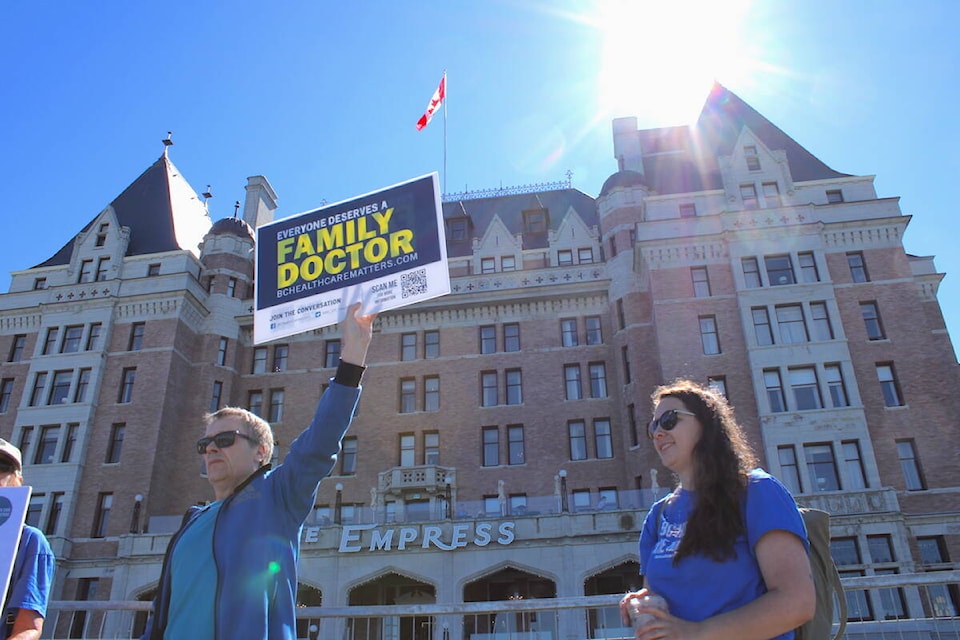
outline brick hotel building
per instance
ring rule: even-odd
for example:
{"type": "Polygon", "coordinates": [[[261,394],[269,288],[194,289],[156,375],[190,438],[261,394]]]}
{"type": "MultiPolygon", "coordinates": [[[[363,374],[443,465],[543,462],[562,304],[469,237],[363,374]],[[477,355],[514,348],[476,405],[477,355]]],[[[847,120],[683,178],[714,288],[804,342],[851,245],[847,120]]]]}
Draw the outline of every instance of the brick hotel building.
{"type": "MultiPolygon", "coordinates": [[[[953,569],[960,554],[957,363],[936,296],[940,278],[931,257],[907,255],[902,244],[909,220],[894,197],[877,197],[872,176],[847,175],[829,167],[730,91],[717,85],[695,125],[639,130],[633,117],[613,121],[613,172],[596,198],[566,186],[445,198],[444,207],[452,293],[380,316],[358,412],[333,475],[324,482],[302,538],[300,598],[305,605],[439,604],[616,593],[637,582],[636,540],[646,507],[674,482],[643,437],[654,385],[682,376],[717,385],[733,403],[766,469],[786,482],[801,502],[833,513],[833,552],[845,576],[953,569]]],[[[0,298],[0,435],[21,446],[32,495],[28,519],[47,532],[59,560],[55,600],[132,600],[152,598],[167,542],[188,505],[213,498],[193,449],[202,413],[228,404],[249,407],[275,425],[277,462],[309,418],[339,355],[336,326],[257,347],[252,344],[253,228],[277,217],[277,195],[263,176],[248,178],[242,215],[212,222],[204,198],[191,189],[166,152],[91,219],[55,254],[12,274],[10,290],[0,298]]],[[[930,611],[956,616],[960,604],[954,585],[933,587],[934,603],[912,588],[847,594],[855,619],[907,618],[930,611]]],[[[510,629],[582,637],[584,623],[565,614],[557,621],[512,620],[510,629]]],[[[494,620],[450,618],[455,637],[483,636],[501,629],[494,620]]],[[[431,621],[402,619],[382,637],[427,638],[431,621]]],[[[590,638],[616,621],[589,619],[590,638]]]]}

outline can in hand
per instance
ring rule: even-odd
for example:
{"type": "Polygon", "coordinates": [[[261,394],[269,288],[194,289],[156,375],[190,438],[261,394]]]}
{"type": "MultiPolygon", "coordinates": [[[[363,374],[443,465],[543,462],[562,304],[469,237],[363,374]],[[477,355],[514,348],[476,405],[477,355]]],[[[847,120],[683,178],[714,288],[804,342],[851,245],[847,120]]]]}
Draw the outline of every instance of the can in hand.
{"type": "Polygon", "coordinates": [[[668,605],[664,598],[652,592],[649,592],[642,597],[633,596],[627,603],[627,610],[631,621],[631,625],[635,632],[639,629],[653,620],[653,615],[639,612],[639,608],[650,608],[659,609],[663,611],[668,611],[668,605]]]}

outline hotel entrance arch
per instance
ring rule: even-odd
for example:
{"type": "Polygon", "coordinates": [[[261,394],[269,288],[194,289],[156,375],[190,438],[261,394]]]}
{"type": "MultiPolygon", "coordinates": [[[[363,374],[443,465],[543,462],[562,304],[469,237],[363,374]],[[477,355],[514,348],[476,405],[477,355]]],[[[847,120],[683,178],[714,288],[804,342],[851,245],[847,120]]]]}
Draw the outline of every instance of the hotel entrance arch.
{"type": "MultiPolygon", "coordinates": [[[[464,602],[481,602],[519,600],[539,598],[555,598],[557,594],[556,582],[543,576],[511,566],[507,566],[464,585],[464,602]]],[[[464,637],[469,638],[478,635],[492,634],[545,631],[551,631],[556,638],[556,620],[552,617],[545,619],[537,611],[520,611],[468,616],[464,619],[464,637]]]]}
{"type": "MultiPolygon", "coordinates": [[[[436,604],[436,590],[433,585],[393,572],[388,572],[349,590],[348,597],[349,606],[436,604]]],[[[433,628],[435,622],[433,616],[412,615],[410,616],[389,616],[382,618],[371,618],[353,617],[348,619],[348,637],[358,640],[430,640],[434,639],[433,628]]]]}

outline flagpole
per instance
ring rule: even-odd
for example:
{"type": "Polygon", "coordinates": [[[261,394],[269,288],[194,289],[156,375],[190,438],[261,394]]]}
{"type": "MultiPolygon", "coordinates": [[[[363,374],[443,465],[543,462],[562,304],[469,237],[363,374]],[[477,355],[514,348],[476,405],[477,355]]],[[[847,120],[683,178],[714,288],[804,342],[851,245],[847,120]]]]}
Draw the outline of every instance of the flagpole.
{"type": "Polygon", "coordinates": [[[443,152],[443,193],[447,193],[447,101],[446,96],[447,92],[446,79],[446,71],[445,69],[443,74],[444,90],[444,98],[443,102],[444,118],[443,152]]]}

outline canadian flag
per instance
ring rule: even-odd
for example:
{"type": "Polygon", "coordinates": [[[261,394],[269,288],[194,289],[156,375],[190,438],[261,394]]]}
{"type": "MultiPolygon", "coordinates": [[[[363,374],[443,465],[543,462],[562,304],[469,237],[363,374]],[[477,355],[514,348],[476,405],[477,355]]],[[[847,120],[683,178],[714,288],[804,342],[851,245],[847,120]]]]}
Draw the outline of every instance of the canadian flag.
{"type": "Polygon", "coordinates": [[[417,131],[421,130],[427,126],[435,112],[439,107],[445,98],[446,92],[446,74],[444,74],[437,89],[431,98],[426,110],[421,118],[417,121],[416,125],[417,131]]]}

